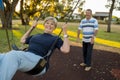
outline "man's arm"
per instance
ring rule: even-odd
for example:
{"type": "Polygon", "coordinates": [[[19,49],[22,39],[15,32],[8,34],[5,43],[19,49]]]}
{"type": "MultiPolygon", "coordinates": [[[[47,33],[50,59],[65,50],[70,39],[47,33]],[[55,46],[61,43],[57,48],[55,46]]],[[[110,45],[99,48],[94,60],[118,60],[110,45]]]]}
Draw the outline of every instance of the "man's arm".
{"type": "Polygon", "coordinates": [[[91,44],[93,44],[95,39],[98,32],[98,22],[96,19],[95,26],[94,30],[95,28],[94,33],[91,39],[91,44]]]}
{"type": "Polygon", "coordinates": [[[82,30],[78,29],[77,34],[77,40],[75,41],[80,42],[80,31],[82,30]]]}

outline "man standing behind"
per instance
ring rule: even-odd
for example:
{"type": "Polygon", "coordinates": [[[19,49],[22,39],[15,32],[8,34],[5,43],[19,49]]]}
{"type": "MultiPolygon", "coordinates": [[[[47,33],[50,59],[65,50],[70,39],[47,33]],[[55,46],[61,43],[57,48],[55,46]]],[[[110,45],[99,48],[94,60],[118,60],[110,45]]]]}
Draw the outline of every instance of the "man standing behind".
{"type": "Polygon", "coordinates": [[[98,29],[98,21],[94,18],[92,16],[92,10],[91,9],[87,9],[86,12],[86,18],[83,19],[83,21],[82,19],[78,28],[77,37],[77,41],[80,41],[79,35],[80,37],[80,32],[82,29],[83,36],[82,41],[83,55],[84,62],[80,64],[80,66],[84,66],[85,67],[85,71],[89,71],[91,68],[91,60],[93,48],[95,37],[97,33],[98,29]]]}

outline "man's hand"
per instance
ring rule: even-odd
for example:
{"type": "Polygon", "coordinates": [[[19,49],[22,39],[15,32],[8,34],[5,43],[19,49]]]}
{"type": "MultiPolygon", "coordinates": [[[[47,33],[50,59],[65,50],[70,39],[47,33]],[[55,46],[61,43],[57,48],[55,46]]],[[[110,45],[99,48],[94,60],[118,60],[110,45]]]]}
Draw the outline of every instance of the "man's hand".
{"type": "Polygon", "coordinates": [[[67,34],[67,24],[66,23],[62,25],[63,34],[65,34],[63,35],[67,34]]]}
{"type": "Polygon", "coordinates": [[[77,42],[79,43],[80,42],[80,38],[77,38],[76,41],[77,42]]]}
{"type": "Polygon", "coordinates": [[[91,44],[94,44],[95,37],[93,36],[91,39],[91,44]]]}

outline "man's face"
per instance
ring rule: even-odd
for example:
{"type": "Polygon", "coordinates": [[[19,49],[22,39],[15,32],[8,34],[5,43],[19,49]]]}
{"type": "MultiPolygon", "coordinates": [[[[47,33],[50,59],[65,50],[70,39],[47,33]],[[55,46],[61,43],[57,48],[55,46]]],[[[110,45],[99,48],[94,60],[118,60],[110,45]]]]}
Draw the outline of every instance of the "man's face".
{"type": "Polygon", "coordinates": [[[92,12],[90,11],[86,11],[86,18],[89,19],[91,18],[92,14],[92,12]]]}

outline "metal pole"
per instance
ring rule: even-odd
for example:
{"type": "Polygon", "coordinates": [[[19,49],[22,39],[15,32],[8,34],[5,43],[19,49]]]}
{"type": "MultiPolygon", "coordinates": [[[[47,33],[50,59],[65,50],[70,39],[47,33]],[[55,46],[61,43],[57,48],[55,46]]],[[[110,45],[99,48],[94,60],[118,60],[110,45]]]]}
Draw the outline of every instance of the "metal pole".
{"type": "MultiPolygon", "coordinates": [[[[4,18],[2,19],[2,18],[0,19],[5,20],[3,21],[6,22],[5,16],[4,13],[4,7],[3,2],[4,1],[0,0],[0,11],[2,16],[0,16],[4,18]]],[[[4,23],[6,34],[7,39],[9,48],[9,50],[11,50],[10,41],[9,40],[8,31],[6,26],[8,26],[6,25],[8,24],[4,23]]]]}
{"type": "Polygon", "coordinates": [[[11,50],[10,41],[9,39],[7,27],[6,27],[5,31],[6,31],[7,40],[9,48],[9,50],[11,50]]]}

